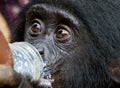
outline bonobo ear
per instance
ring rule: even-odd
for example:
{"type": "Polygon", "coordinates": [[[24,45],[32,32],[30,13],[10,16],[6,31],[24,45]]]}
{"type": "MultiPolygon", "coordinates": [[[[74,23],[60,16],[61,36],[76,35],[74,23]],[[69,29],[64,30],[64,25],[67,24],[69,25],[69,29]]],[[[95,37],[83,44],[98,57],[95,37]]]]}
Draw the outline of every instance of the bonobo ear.
{"type": "Polygon", "coordinates": [[[109,65],[110,74],[113,80],[116,82],[120,83],[120,52],[115,53],[111,58],[109,58],[108,66],[109,65]]]}

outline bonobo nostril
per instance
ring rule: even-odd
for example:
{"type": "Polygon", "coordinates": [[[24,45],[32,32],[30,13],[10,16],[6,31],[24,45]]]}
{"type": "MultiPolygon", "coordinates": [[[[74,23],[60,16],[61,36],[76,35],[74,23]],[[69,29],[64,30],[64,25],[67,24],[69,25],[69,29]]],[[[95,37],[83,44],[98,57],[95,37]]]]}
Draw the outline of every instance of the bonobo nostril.
{"type": "Polygon", "coordinates": [[[39,51],[40,55],[44,55],[44,52],[43,51],[39,51]]]}

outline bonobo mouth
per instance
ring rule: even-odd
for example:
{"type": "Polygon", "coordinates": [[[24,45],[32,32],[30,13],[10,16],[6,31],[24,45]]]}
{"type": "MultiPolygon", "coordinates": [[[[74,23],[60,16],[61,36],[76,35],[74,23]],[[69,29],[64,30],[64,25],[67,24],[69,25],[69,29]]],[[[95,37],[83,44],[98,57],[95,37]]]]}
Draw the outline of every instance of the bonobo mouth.
{"type": "Polygon", "coordinates": [[[59,85],[59,87],[61,82],[62,84],[63,80],[63,75],[60,71],[60,70],[63,60],[61,59],[59,60],[54,63],[47,65],[49,64],[45,64],[43,70],[42,74],[41,75],[39,80],[38,81],[38,86],[42,87],[43,88],[51,88],[55,87],[56,88],[56,85],[59,85]]]}
{"type": "Polygon", "coordinates": [[[40,78],[37,82],[38,84],[38,86],[45,88],[53,88],[52,85],[53,81],[54,83],[54,78],[53,80],[51,76],[50,67],[46,64],[44,64],[43,72],[41,73],[40,78]]]}
{"type": "Polygon", "coordinates": [[[54,59],[57,61],[53,63],[52,63],[48,61],[45,61],[48,60],[48,59],[45,60],[44,58],[45,58],[43,54],[44,53],[39,52],[39,56],[40,55],[42,60],[40,61],[42,62],[41,65],[43,62],[43,69],[40,75],[40,77],[38,81],[37,82],[38,86],[42,87],[43,88],[53,88],[54,84],[56,84],[56,82],[60,83],[59,82],[61,78],[60,70],[63,60],[64,59],[58,59],[60,60],[54,59]]]}

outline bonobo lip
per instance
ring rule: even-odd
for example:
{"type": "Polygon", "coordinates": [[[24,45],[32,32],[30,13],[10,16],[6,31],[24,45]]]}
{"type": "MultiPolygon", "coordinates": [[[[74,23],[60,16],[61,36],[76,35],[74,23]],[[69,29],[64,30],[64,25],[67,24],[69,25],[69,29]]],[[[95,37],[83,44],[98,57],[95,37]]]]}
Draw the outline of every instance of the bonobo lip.
{"type": "Polygon", "coordinates": [[[44,87],[47,88],[45,87],[49,88],[53,88],[52,85],[52,84],[54,81],[55,80],[51,78],[51,75],[49,66],[46,65],[48,64],[45,64],[43,69],[43,73],[42,71],[40,78],[37,82],[38,82],[38,86],[44,87]]]}

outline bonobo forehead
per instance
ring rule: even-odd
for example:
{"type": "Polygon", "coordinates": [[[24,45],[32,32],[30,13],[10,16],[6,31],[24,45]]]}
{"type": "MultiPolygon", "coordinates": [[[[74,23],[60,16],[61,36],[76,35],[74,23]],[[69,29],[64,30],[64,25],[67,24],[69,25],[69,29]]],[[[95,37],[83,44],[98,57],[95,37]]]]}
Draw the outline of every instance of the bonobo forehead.
{"type": "Polygon", "coordinates": [[[56,15],[60,16],[61,18],[61,16],[71,21],[73,24],[78,25],[78,23],[79,23],[77,19],[73,14],[69,13],[69,11],[66,11],[61,8],[58,8],[54,6],[50,6],[46,4],[36,4],[32,6],[28,12],[28,15],[33,15],[37,14],[38,18],[39,18],[40,15],[46,16],[44,17],[48,19],[49,18],[50,18],[54,17],[54,19],[56,15]]]}

